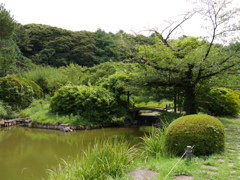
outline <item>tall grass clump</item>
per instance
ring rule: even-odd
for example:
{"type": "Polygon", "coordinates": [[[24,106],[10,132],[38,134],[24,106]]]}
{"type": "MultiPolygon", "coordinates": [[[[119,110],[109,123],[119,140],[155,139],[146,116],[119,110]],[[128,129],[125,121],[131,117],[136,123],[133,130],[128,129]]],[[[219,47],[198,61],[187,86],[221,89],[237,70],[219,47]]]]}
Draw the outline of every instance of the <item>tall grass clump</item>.
{"type": "Polygon", "coordinates": [[[49,177],[50,180],[70,180],[68,179],[75,180],[91,180],[96,179],[101,180],[105,180],[109,178],[115,179],[117,177],[121,176],[127,168],[133,161],[136,155],[137,155],[137,151],[135,147],[131,146],[122,138],[115,138],[111,139],[107,139],[106,141],[97,141],[93,147],[89,146],[86,151],[83,152],[81,156],[77,157],[75,161],[68,163],[64,161],[64,163],[59,165],[56,169],[50,170],[49,177]]]}
{"type": "Polygon", "coordinates": [[[166,132],[166,128],[165,127],[161,129],[159,128],[152,127],[151,131],[150,133],[145,135],[142,139],[143,139],[143,149],[146,156],[147,157],[168,157],[168,155],[167,151],[165,147],[166,132]]]}

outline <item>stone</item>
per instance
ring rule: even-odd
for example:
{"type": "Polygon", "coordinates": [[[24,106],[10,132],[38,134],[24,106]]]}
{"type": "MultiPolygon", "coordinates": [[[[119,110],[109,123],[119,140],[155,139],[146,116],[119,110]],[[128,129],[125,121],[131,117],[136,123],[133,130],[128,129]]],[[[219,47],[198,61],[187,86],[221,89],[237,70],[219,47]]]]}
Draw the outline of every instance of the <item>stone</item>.
{"type": "Polygon", "coordinates": [[[190,176],[175,176],[173,180],[192,180],[194,179],[190,176]]]}
{"type": "Polygon", "coordinates": [[[214,169],[218,169],[218,167],[209,165],[202,165],[202,168],[214,169]]]}
{"type": "Polygon", "coordinates": [[[133,171],[128,174],[130,176],[134,179],[137,180],[149,180],[155,178],[158,174],[159,173],[146,169],[137,169],[133,171]]]}
{"type": "Polygon", "coordinates": [[[209,174],[217,174],[217,172],[206,170],[202,170],[202,172],[205,172],[209,174]]]}
{"type": "Polygon", "coordinates": [[[218,162],[224,162],[224,160],[222,159],[218,159],[218,162]]]}
{"type": "Polygon", "coordinates": [[[228,163],[228,166],[234,166],[234,163],[228,163]]]}

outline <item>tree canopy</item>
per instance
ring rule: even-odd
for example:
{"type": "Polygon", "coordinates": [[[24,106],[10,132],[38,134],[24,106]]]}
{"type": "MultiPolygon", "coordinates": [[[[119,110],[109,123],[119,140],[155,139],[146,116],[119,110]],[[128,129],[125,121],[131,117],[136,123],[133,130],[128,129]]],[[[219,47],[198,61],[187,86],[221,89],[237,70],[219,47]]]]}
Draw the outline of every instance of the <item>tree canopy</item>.
{"type": "Polygon", "coordinates": [[[10,39],[16,26],[16,22],[13,17],[12,15],[11,17],[10,11],[9,11],[5,8],[3,3],[1,3],[0,6],[0,39],[10,39]]]}
{"type": "Polygon", "coordinates": [[[156,84],[160,86],[164,86],[173,87],[184,93],[186,109],[187,114],[195,114],[197,109],[196,104],[197,85],[212,77],[227,71],[239,68],[240,60],[240,45],[236,43],[233,49],[226,48],[225,44],[219,44],[220,40],[224,43],[234,41],[237,36],[231,36],[235,33],[239,32],[239,26],[232,22],[231,20],[239,15],[239,8],[229,9],[228,6],[232,2],[228,0],[203,0],[197,7],[197,9],[192,12],[185,15],[183,20],[176,24],[173,23],[162,32],[161,33],[154,29],[152,30],[155,35],[155,43],[152,45],[145,45],[139,46],[138,52],[135,57],[128,62],[134,62],[148,65],[154,68],[155,70],[146,74],[142,77],[148,82],[148,85],[156,84]],[[195,14],[199,13],[204,19],[211,23],[210,24],[209,30],[211,30],[211,36],[207,38],[195,37],[187,37],[176,39],[170,39],[172,33],[195,14]],[[169,30],[165,37],[163,32],[169,30]]]}

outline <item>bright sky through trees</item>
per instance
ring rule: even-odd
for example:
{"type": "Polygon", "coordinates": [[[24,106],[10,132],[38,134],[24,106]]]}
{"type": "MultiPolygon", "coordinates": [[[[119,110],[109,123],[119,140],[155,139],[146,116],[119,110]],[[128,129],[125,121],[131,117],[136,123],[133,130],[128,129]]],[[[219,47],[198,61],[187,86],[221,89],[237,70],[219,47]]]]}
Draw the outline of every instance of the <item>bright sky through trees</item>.
{"type": "MultiPolygon", "coordinates": [[[[131,31],[138,32],[141,30],[145,30],[149,28],[157,28],[162,29],[165,27],[164,20],[173,20],[179,15],[184,13],[187,11],[192,9],[192,5],[185,0],[169,0],[165,1],[161,0],[67,0],[1,0],[5,5],[6,9],[10,10],[15,19],[22,24],[36,23],[37,24],[45,24],[70,30],[77,31],[82,30],[95,31],[100,28],[106,31],[115,33],[122,29],[126,32],[130,33],[131,31]]],[[[203,35],[203,32],[200,28],[204,22],[199,19],[193,19],[185,24],[181,33],[186,35],[197,36],[203,35]]]]}

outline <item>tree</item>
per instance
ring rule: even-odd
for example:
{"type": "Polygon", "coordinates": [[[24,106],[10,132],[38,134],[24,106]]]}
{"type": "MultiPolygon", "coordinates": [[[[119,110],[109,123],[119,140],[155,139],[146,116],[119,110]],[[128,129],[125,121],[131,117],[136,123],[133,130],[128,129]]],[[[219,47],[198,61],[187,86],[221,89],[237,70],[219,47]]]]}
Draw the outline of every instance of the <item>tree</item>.
{"type": "Polygon", "coordinates": [[[33,60],[34,63],[44,65],[48,65],[56,67],[64,66],[73,63],[86,66],[93,66],[94,62],[94,56],[95,46],[94,33],[86,31],[79,31],[75,32],[59,28],[46,25],[36,24],[27,24],[29,25],[20,26],[16,29],[15,34],[15,40],[20,49],[23,53],[23,55],[33,60]]]}
{"type": "Polygon", "coordinates": [[[152,30],[155,35],[155,45],[144,45],[139,47],[139,51],[136,57],[129,62],[143,63],[152,67],[156,70],[148,73],[141,77],[148,81],[148,85],[156,84],[160,86],[165,86],[177,88],[184,93],[185,101],[186,114],[193,114],[197,112],[196,99],[197,88],[199,84],[211,78],[224,72],[232,70],[235,68],[239,68],[240,60],[240,46],[236,44],[235,48],[228,52],[225,47],[227,42],[235,41],[236,35],[240,29],[239,25],[234,22],[235,18],[240,14],[240,9],[236,8],[228,9],[232,2],[231,0],[202,0],[194,11],[186,14],[183,19],[183,20],[177,23],[173,22],[166,28],[161,33],[154,29],[152,30]],[[207,28],[210,32],[210,36],[207,38],[183,37],[176,40],[171,39],[172,34],[187,21],[191,19],[195,14],[200,14],[211,26],[207,28]],[[226,43],[219,46],[220,42],[226,43]]]}
{"type": "Polygon", "coordinates": [[[0,39],[10,39],[16,26],[16,22],[12,16],[10,15],[10,11],[6,10],[3,3],[1,3],[0,6],[0,39]]]}
{"type": "Polygon", "coordinates": [[[116,39],[116,35],[115,35],[111,33],[107,33],[104,31],[100,29],[99,29],[94,33],[94,37],[96,44],[96,50],[94,56],[94,60],[95,64],[99,64],[105,62],[112,61],[117,62],[115,61],[120,61],[119,56],[119,48],[116,39]]]}
{"type": "Polygon", "coordinates": [[[0,4],[0,77],[4,76],[11,71],[15,62],[16,62],[16,56],[15,45],[13,41],[11,39],[16,23],[12,16],[11,16],[9,11],[6,10],[3,4],[0,4]]]}

